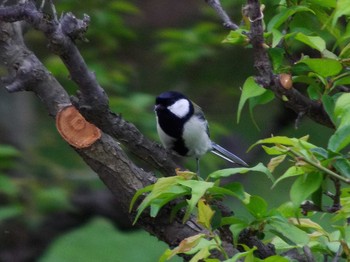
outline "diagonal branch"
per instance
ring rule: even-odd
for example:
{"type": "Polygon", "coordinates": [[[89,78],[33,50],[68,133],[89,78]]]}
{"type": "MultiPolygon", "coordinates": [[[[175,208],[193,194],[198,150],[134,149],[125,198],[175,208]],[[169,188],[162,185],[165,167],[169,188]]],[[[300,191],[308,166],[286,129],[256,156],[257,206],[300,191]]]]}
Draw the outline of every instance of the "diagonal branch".
{"type": "Polygon", "coordinates": [[[77,84],[80,92],[79,99],[73,99],[73,102],[87,120],[99,127],[101,130],[115,138],[122,143],[139,158],[166,175],[174,175],[174,171],[177,166],[172,160],[172,156],[159,145],[143,136],[137,128],[109,110],[108,102],[108,98],[103,89],[99,84],[95,77],[94,73],[90,72],[84,60],[74,42],[74,40],[82,38],[82,34],[88,26],[89,19],[86,14],[83,20],[80,20],[70,13],[63,15],[59,22],[48,20],[42,12],[38,11],[35,5],[31,0],[23,4],[0,8],[0,21],[8,22],[21,21],[25,21],[38,30],[42,31],[49,41],[49,45],[52,51],[60,57],[69,71],[71,79],[77,84]]]}

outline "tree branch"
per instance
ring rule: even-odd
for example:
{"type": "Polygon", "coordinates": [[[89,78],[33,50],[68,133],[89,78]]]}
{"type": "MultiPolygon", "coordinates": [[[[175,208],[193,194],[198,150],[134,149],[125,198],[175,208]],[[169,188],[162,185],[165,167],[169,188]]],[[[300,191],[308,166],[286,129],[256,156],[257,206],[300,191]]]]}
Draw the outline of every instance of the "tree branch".
{"type": "MultiPolygon", "coordinates": [[[[264,31],[263,22],[263,16],[259,0],[247,0],[247,5],[244,9],[246,15],[248,15],[250,22],[250,31],[248,35],[254,51],[254,66],[260,75],[255,78],[256,82],[266,89],[271,89],[278,98],[282,100],[285,106],[293,110],[300,116],[306,115],[307,116],[314,121],[318,123],[331,128],[335,128],[335,127],[325,110],[321,102],[312,100],[302,94],[294,88],[285,89],[280,82],[279,76],[274,74],[272,66],[266,49],[264,46],[264,39],[263,35],[264,31]]],[[[238,29],[239,27],[231,21],[229,17],[221,5],[219,0],[205,0],[217,13],[220,18],[224,21],[224,26],[232,30],[238,29]]]]}
{"type": "MultiPolygon", "coordinates": [[[[83,38],[82,34],[87,29],[89,18],[85,14],[83,20],[80,20],[70,13],[63,15],[59,22],[47,20],[44,14],[37,9],[31,0],[26,3],[14,6],[0,8],[0,21],[9,22],[20,21],[24,20],[38,30],[42,31],[49,41],[49,46],[51,50],[61,58],[69,71],[71,79],[78,85],[80,92],[78,98],[73,99],[74,104],[86,119],[97,126],[104,132],[115,138],[129,148],[135,155],[161,172],[166,175],[174,175],[174,171],[177,166],[172,160],[172,155],[155,142],[149,140],[141,134],[137,128],[109,110],[108,102],[108,98],[103,89],[98,83],[94,74],[88,69],[84,60],[74,42],[74,40],[83,38]]],[[[23,86],[23,83],[19,82],[17,83],[23,86]]],[[[16,89],[16,85],[12,90],[16,89]]],[[[17,88],[19,90],[24,88],[17,88]]]]}
{"type": "Polygon", "coordinates": [[[263,26],[262,15],[259,0],[247,0],[247,5],[246,10],[251,22],[251,27],[249,35],[250,41],[253,47],[254,53],[254,65],[260,75],[256,79],[257,83],[274,92],[276,96],[282,100],[286,106],[294,111],[298,114],[304,114],[314,121],[327,127],[334,128],[334,125],[325,111],[322,104],[320,102],[312,100],[303,95],[297,90],[295,88],[285,89],[281,84],[278,76],[273,74],[272,66],[266,50],[264,46],[264,39],[263,35],[264,31],[263,26]]]}

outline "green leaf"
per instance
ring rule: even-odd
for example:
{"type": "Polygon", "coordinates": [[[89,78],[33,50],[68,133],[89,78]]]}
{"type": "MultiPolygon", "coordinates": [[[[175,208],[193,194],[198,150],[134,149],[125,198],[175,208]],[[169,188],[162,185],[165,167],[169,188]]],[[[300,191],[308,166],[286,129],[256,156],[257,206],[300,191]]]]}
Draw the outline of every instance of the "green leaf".
{"type": "Polygon", "coordinates": [[[276,15],[271,19],[267,26],[267,30],[270,31],[275,28],[276,29],[280,27],[285,21],[295,14],[301,12],[309,12],[314,13],[312,10],[305,6],[297,5],[299,6],[293,6],[289,8],[286,8],[282,10],[276,15]]]}
{"type": "Polygon", "coordinates": [[[0,145],[0,159],[6,157],[6,158],[9,157],[16,157],[20,155],[19,151],[12,146],[6,145],[0,145]]]}
{"type": "Polygon", "coordinates": [[[7,206],[1,206],[0,211],[0,222],[1,222],[8,219],[14,218],[14,217],[22,215],[24,211],[23,207],[18,205],[11,205],[7,206]]]}
{"type": "Polygon", "coordinates": [[[237,122],[241,121],[240,120],[240,116],[244,105],[247,101],[248,100],[254,97],[260,96],[264,94],[266,91],[266,89],[258,85],[255,81],[253,77],[249,77],[245,82],[242,89],[242,93],[240,99],[238,107],[237,116],[237,122]]]}
{"type": "Polygon", "coordinates": [[[314,192],[320,187],[323,181],[323,175],[320,173],[315,173],[317,172],[314,173],[306,174],[297,178],[297,179],[293,184],[290,191],[290,196],[291,200],[295,205],[299,205],[305,200],[314,192]]]}
{"type": "Polygon", "coordinates": [[[262,145],[262,147],[267,154],[270,155],[280,155],[285,154],[285,150],[276,146],[270,147],[268,147],[264,145],[262,145]]]}
{"type": "Polygon", "coordinates": [[[297,176],[301,175],[305,173],[305,171],[302,167],[294,166],[290,166],[292,167],[288,168],[286,172],[276,180],[272,187],[272,188],[276,186],[279,182],[285,179],[290,177],[297,176]]]}
{"type": "Polygon", "coordinates": [[[350,15],[350,8],[349,1],[347,0],[337,0],[336,8],[335,9],[333,15],[332,23],[333,27],[334,27],[338,20],[341,16],[346,15],[346,16],[350,15]]]}
{"type": "Polygon", "coordinates": [[[269,224],[272,228],[270,231],[275,234],[288,244],[292,246],[297,246],[301,247],[309,243],[309,237],[306,232],[296,227],[290,223],[284,218],[279,216],[274,216],[269,219],[269,224]]]}
{"type": "Polygon", "coordinates": [[[279,70],[282,66],[283,69],[283,64],[285,57],[285,50],[281,48],[269,48],[268,51],[269,56],[271,60],[273,67],[273,68],[275,72],[279,72],[279,70]]]}
{"type": "Polygon", "coordinates": [[[303,63],[307,65],[312,71],[318,74],[323,77],[328,77],[336,75],[340,73],[343,68],[341,63],[338,61],[334,59],[326,58],[303,58],[297,63],[303,63]]]}
{"type": "Polygon", "coordinates": [[[226,43],[237,45],[246,45],[249,43],[249,39],[247,35],[244,30],[238,29],[239,30],[230,31],[226,38],[221,42],[226,43]]]}
{"type": "Polygon", "coordinates": [[[258,196],[251,196],[248,204],[245,205],[248,211],[256,218],[262,218],[266,216],[267,214],[267,206],[268,206],[265,200],[262,198],[258,196]]]}
{"type": "Polygon", "coordinates": [[[333,166],[340,174],[341,175],[345,177],[350,178],[350,161],[348,159],[344,158],[339,158],[341,159],[336,159],[334,163],[333,161],[333,166]]]}
{"type": "Polygon", "coordinates": [[[328,143],[328,149],[334,152],[339,152],[343,149],[350,144],[350,122],[348,125],[344,125],[339,128],[331,137],[328,143]]]}
{"type": "Polygon", "coordinates": [[[332,97],[328,95],[323,95],[321,99],[322,99],[322,103],[325,110],[330,118],[335,125],[336,123],[336,117],[334,115],[335,102],[333,98],[334,97],[332,97]]]}
{"type": "Polygon", "coordinates": [[[324,7],[329,8],[335,8],[336,6],[336,2],[338,1],[334,0],[308,0],[308,2],[324,7]]]}
{"type": "Polygon", "coordinates": [[[230,176],[234,174],[238,174],[238,173],[242,174],[246,173],[250,171],[256,172],[260,172],[266,174],[270,180],[274,181],[274,179],[271,173],[268,169],[269,168],[265,167],[262,163],[260,163],[256,165],[256,166],[248,168],[249,167],[230,168],[216,171],[212,173],[207,177],[211,178],[216,179],[227,177],[230,176]]]}
{"type": "Polygon", "coordinates": [[[0,172],[0,192],[4,194],[6,194],[13,197],[19,193],[19,189],[15,182],[9,177],[1,174],[0,172]]]}
{"type": "Polygon", "coordinates": [[[301,138],[291,138],[284,136],[275,136],[273,137],[262,139],[258,141],[251,146],[249,147],[248,151],[250,150],[257,145],[262,144],[272,144],[289,146],[300,147],[300,146],[306,149],[311,149],[316,147],[316,146],[308,142],[307,143],[308,137],[309,136],[305,136],[301,138]]]}
{"type": "Polygon", "coordinates": [[[220,197],[227,196],[231,196],[236,197],[241,200],[243,201],[246,200],[247,196],[246,193],[243,188],[242,184],[238,183],[239,182],[235,182],[222,186],[224,187],[213,186],[213,187],[208,189],[208,191],[213,197],[220,196],[220,197]]]}
{"type": "Polygon", "coordinates": [[[222,219],[221,226],[227,225],[231,225],[229,227],[232,234],[234,238],[235,244],[237,244],[237,241],[240,233],[243,229],[248,228],[249,224],[247,219],[243,218],[233,217],[233,216],[231,217],[225,217],[222,219]]]}
{"type": "Polygon", "coordinates": [[[309,36],[300,32],[295,35],[295,39],[319,51],[319,52],[323,52],[326,48],[326,43],[324,39],[318,36],[309,36]]]}
{"type": "Polygon", "coordinates": [[[275,48],[280,42],[284,36],[285,35],[278,30],[274,28],[271,30],[272,34],[272,48],[275,48]]]}
{"type": "Polygon", "coordinates": [[[134,222],[134,225],[143,211],[148,207],[152,205],[152,215],[155,216],[161,207],[168,202],[176,198],[184,195],[189,193],[189,190],[183,187],[179,186],[179,183],[185,180],[185,178],[178,176],[174,176],[168,177],[159,178],[155,184],[147,187],[138,191],[131,202],[132,203],[131,208],[138,196],[146,192],[150,192],[137,208],[137,213],[134,222]]]}
{"type": "Polygon", "coordinates": [[[273,100],[275,96],[273,92],[269,90],[266,90],[266,92],[259,96],[253,97],[249,99],[249,110],[251,118],[257,128],[259,129],[257,123],[256,125],[255,119],[253,113],[253,109],[258,105],[262,105],[267,103],[273,100]]]}
{"type": "Polygon", "coordinates": [[[188,201],[187,199],[188,205],[183,220],[184,222],[187,221],[198,202],[203,196],[207,191],[208,189],[213,187],[215,183],[211,182],[192,180],[183,180],[185,181],[180,181],[178,182],[179,184],[184,186],[190,188],[191,192],[191,197],[188,201]]]}
{"type": "Polygon", "coordinates": [[[338,127],[345,125],[345,126],[349,124],[350,120],[350,93],[344,93],[338,97],[335,103],[334,110],[334,118],[336,119],[336,123],[338,127]]]}
{"type": "Polygon", "coordinates": [[[154,185],[154,184],[147,186],[144,188],[138,190],[133,197],[130,204],[129,211],[130,212],[131,212],[134,205],[137,199],[143,194],[147,192],[149,192],[153,189],[154,185]]]}
{"type": "Polygon", "coordinates": [[[246,247],[245,250],[247,250],[247,251],[236,254],[231,258],[227,260],[224,261],[226,262],[236,262],[240,261],[251,262],[255,261],[253,253],[258,248],[254,247],[252,248],[246,247]],[[241,259],[245,258],[244,259],[244,260],[241,259]]]}

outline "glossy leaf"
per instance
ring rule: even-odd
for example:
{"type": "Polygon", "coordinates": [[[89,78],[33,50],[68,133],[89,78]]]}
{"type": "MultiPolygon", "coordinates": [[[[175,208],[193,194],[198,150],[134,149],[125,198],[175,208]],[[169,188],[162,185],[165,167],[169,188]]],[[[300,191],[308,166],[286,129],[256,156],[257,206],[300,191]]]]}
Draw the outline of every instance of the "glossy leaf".
{"type": "Polygon", "coordinates": [[[338,61],[334,59],[324,58],[305,58],[301,60],[297,63],[303,63],[307,65],[312,71],[318,74],[323,77],[327,77],[334,76],[340,73],[343,68],[341,63],[338,61]]]}

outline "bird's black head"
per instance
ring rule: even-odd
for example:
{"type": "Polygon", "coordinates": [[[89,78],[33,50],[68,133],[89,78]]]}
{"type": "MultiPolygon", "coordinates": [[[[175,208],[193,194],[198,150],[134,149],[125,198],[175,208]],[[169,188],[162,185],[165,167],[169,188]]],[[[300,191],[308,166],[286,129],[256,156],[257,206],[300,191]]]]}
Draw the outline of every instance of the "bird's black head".
{"type": "Polygon", "coordinates": [[[194,110],[192,102],[184,95],[176,91],[168,91],[162,93],[156,98],[155,105],[155,110],[158,116],[163,113],[170,114],[177,118],[183,119],[187,119],[192,116],[194,110]]]}

